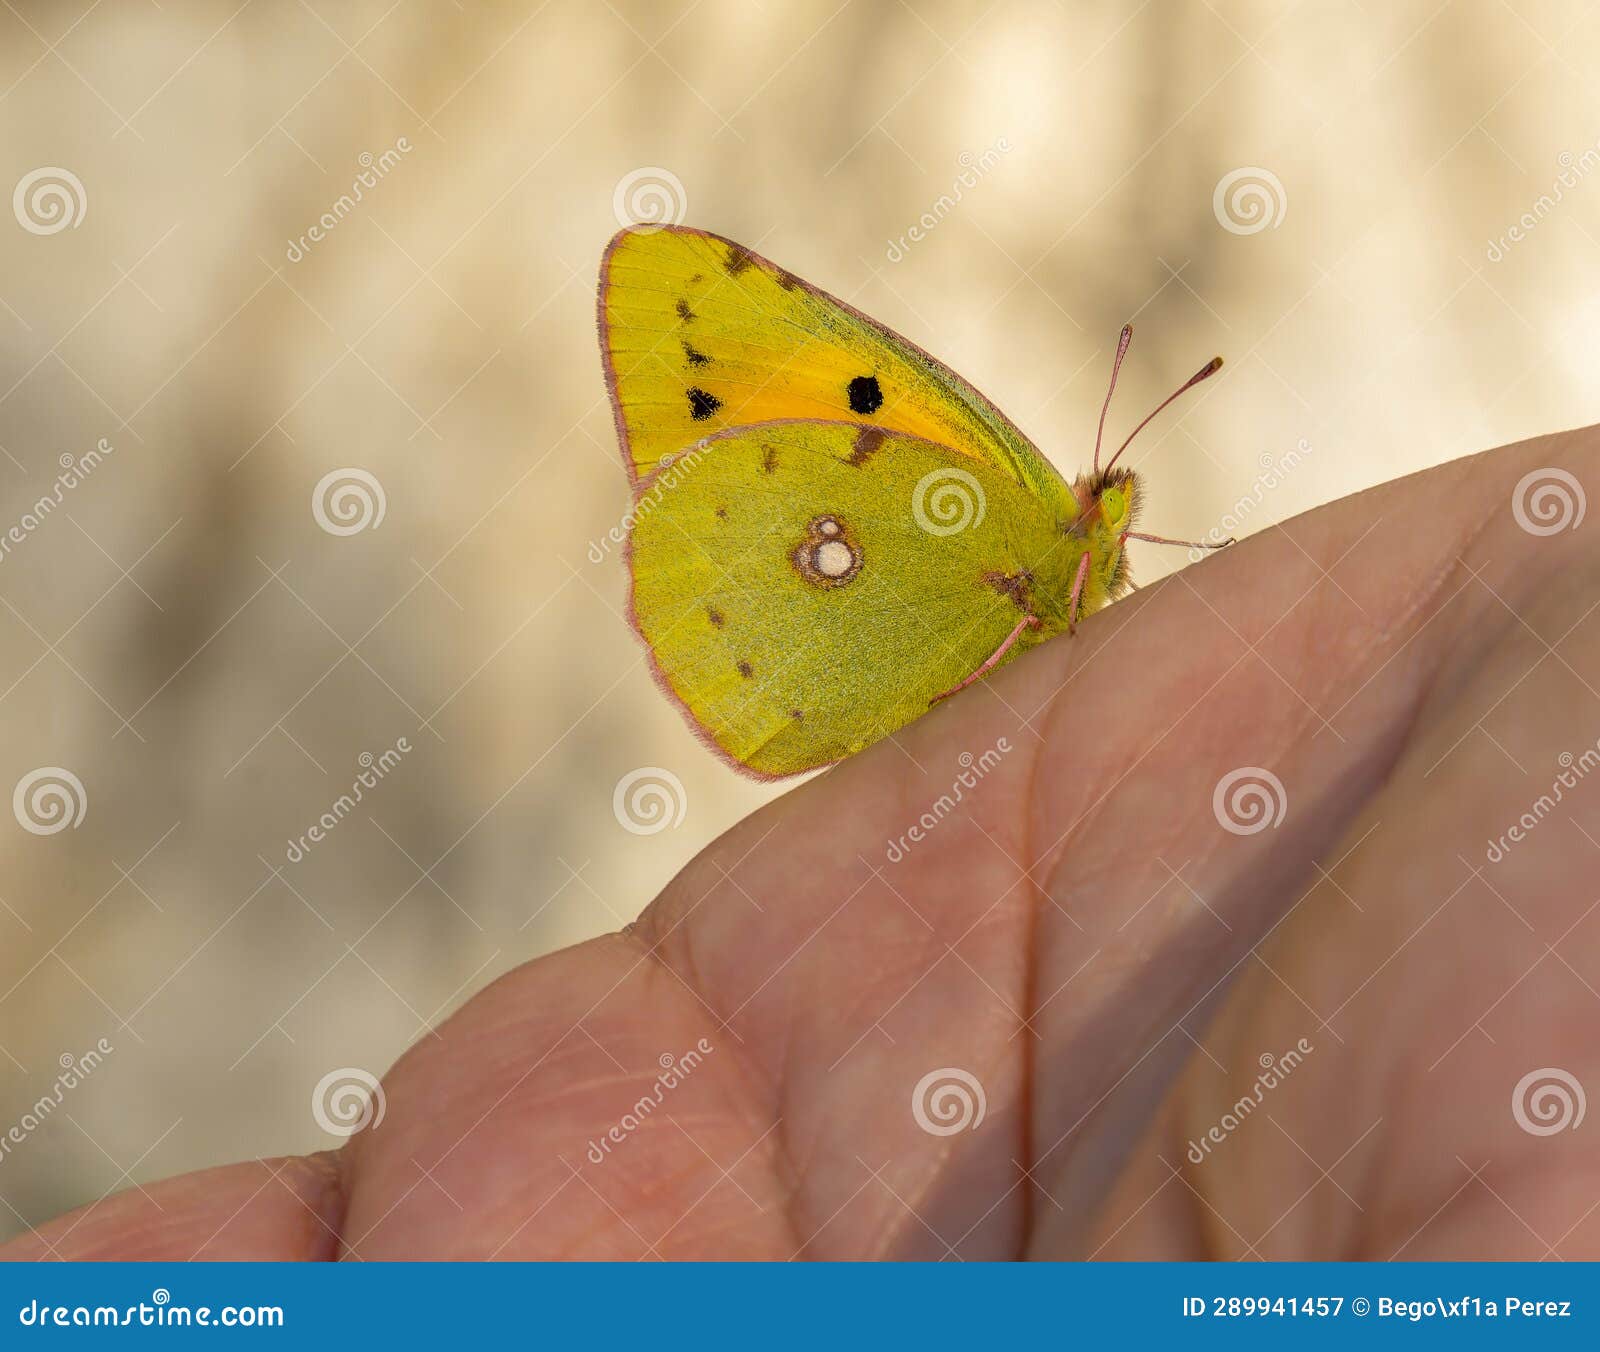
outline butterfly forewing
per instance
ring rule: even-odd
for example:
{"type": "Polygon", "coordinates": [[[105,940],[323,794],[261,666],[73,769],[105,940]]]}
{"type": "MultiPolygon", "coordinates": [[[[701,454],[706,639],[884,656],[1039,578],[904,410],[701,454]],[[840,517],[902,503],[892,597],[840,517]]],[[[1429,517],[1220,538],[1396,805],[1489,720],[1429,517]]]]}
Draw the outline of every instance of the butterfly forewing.
{"type": "Polygon", "coordinates": [[[727,428],[786,418],[850,420],[939,442],[957,456],[994,466],[1063,513],[1070,511],[1070,491],[1058,473],[991,403],[947,367],[880,324],[732,241],[685,227],[628,229],[612,240],[602,267],[599,314],[603,355],[624,453],[635,478],[650,474],[665,458],[707,435],[727,428]]]}

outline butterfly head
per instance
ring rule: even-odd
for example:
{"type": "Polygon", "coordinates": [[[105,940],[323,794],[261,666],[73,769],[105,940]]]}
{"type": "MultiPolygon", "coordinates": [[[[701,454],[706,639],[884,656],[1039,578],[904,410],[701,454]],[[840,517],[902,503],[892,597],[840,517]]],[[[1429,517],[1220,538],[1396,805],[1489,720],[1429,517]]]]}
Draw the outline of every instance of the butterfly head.
{"type": "Polygon", "coordinates": [[[1132,470],[1113,469],[1098,476],[1103,482],[1098,485],[1091,484],[1091,500],[1097,503],[1100,519],[1109,532],[1118,535],[1131,528],[1139,505],[1139,484],[1132,470]]]}
{"type": "Polygon", "coordinates": [[[1073,483],[1069,516],[1060,523],[1063,535],[1086,544],[1092,574],[1085,593],[1084,613],[1125,593],[1130,582],[1123,537],[1132,529],[1142,504],[1142,484],[1134,471],[1114,465],[1084,474],[1073,483]]]}
{"type": "Polygon", "coordinates": [[[1113,539],[1132,528],[1142,504],[1142,484],[1133,470],[1112,466],[1080,476],[1072,486],[1076,509],[1073,517],[1064,523],[1065,534],[1113,539]]]}

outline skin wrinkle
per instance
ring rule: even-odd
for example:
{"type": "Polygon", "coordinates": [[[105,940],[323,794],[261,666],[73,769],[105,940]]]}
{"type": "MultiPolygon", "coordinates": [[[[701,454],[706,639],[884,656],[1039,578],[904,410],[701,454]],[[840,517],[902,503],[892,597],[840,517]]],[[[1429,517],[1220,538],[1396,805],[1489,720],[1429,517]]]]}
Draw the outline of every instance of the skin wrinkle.
{"type": "MultiPolygon", "coordinates": [[[[897,1242],[907,1233],[915,1233],[915,1228],[928,1228],[920,1218],[922,1210],[918,1204],[925,1201],[944,1179],[944,1166],[962,1143],[962,1134],[943,1138],[930,1166],[906,1202],[910,1210],[900,1206],[898,1222],[886,1230],[872,1256],[884,1257],[893,1251],[897,1242]]],[[[980,1083],[994,1083],[999,1078],[998,1067],[991,1064],[984,1067],[982,1073],[974,1072],[980,1083]]],[[[1025,1145],[1027,1141],[1027,1119],[1023,1118],[1019,1132],[1025,1145]]],[[[1031,1192],[1031,1185],[1023,1183],[1023,1193],[1031,1192]]],[[[1028,1231],[1024,1227],[1020,1232],[1025,1235],[1028,1231]]],[[[1030,1214],[1025,1209],[1024,1219],[1030,1214]]]]}
{"type": "MultiPolygon", "coordinates": [[[[941,1139],[927,1168],[922,1173],[915,1188],[910,1190],[896,1188],[915,1214],[908,1213],[899,1200],[895,1201],[894,1220],[881,1230],[872,1247],[871,1256],[881,1257],[892,1253],[906,1234],[914,1234],[927,1226],[920,1218],[921,1204],[945,1181],[944,1166],[962,1144],[960,1135],[941,1139]]],[[[1000,1077],[998,1065],[988,1064],[980,1073],[975,1071],[981,1083],[993,1083],[1000,1077]]],[[[930,933],[925,940],[931,947],[939,943],[938,935],[930,933]]],[[[904,796],[906,814],[912,813],[909,789],[904,796]]],[[[1008,860],[1003,867],[1008,873],[1015,868],[1008,860]]],[[[909,785],[912,781],[906,779],[899,782],[909,785]]]]}
{"type": "MultiPolygon", "coordinates": [[[[1388,785],[1394,768],[1402,759],[1409,745],[1429,686],[1423,684],[1409,702],[1409,714],[1397,728],[1389,745],[1393,753],[1382,759],[1372,789],[1355,804],[1342,823],[1342,829],[1332,845],[1317,856],[1316,862],[1338,857],[1354,823],[1388,785]]],[[[1238,1241],[1231,1233],[1225,1238],[1219,1227],[1221,1223],[1213,1209],[1216,1200],[1198,1177],[1189,1179],[1198,1196],[1213,1204],[1201,1208],[1200,1219],[1204,1234],[1210,1243],[1211,1257],[1226,1257],[1233,1251],[1227,1240],[1238,1241]]],[[[1313,719],[1303,713],[1293,735],[1287,739],[1273,763],[1283,763],[1303,740],[1306,728],[1313,719]]],[[[1237,986],[1249,969],[1241,962],[1222,989],[1222,1001],[1216,1008],[1223,1009],[1227,992],[1237,986]]],[[[1188,1156],[1181,1143],[1173,1142],[1183,1162],[1180,1166],[1187,1176],[1188,1156]]],[[[1319,877],[1309,860],[1301,880],[1319,877]]],[[[1176,1081],[1181,1084],[1185,1079],[1186,1064],[1177,1071],[1176,1081]]],[[[1298,888],[1289,895],[1296,898],[1304,895],[1304,888],[1298,888]]],[[[1407,614],[1418,614],[1423,606],[1413,606],[1407,614]]],[[[1392,626],[1386,633],[1398,633],[1398,626],[1392,626]]],[[[1431,596],[1437,596],[1440,586],[1431,589],[1431,596]]],[[[1359,773],[1363,767],[1358,765],[1351,773],[1359,773]]],[[[1210,1031],[1201,1029],[1202,1037],[1210,1031]]]]}
{"type": "MultiPolygon", "coordinates": [[[[321,1251],[309,1255],[320,1261],[335,1261],[341,1253],[350,1196],[350,1175],[345,1151],[320,1152],[310,1157],[326,1172],[322,1194],[323,1206],[316,1209],[314,1214],[320,1223],[314,1231],[321,1251]]],[[[279,1175],[278,1184],[293,1193],[279,1175]]]]}
{"type": "MultiPolygon", "coordinates": [[[[1199,1236],[1200,1251],[1198,1258],[1207,1261],[1221,1260],[1226,1254],[1220,1229],[1221,1222],[1210,1206],[1204,1205],[1191,1210],[1199,1236]]],[[[1179,1148],[1177,1152],[1179,1161],[1178,1168],[1182,1181],[1187,1184],[1192,1196],[1203,1199],[1206,1195],[1201,1179],[1192,1172],[1196,1168],[1189,1159],[1186,1148],[1179,1148]]],[[[1178,1114],[1174,1114],[1174,1123],[1182,1120],[1178,1114]]]]}
{"type": "MultiPolygon", "coordinates": [[[[780,1187],[787,1197],[783,1218],[793,1236],[799,1230],[793,1208],[801,1192],[799,1180],[804,1176],[794,1158],[787,1123],[792,1120],[791,1114],[780,1111],[784,1106],[781,1076],[775,1078],[740,1053],[738,1038],[729,1043],[734,1058],[753,1082],[765,1085],[767,1101],[772,1104],[778,1126],[766,1138],[775,1147],[770,1159],[781,1168],[780,1187]]],[[[672,893],[681,879],[715,848],[714,843],[668,886],[667,892],[621,935],[674,980],[670,983],[686,982],[692,990],[703,993],[712,989],[699,978],[694,966],[691,941],[688,936],[675,946],[687,970],[681,973],[673,971],[662,950],[686,917],[680,914],[666,931],[649,944],[636,930],[636,926],[647,925],[651,933],[656,933],[655,913],[664,898],[672,893]]],[[[718,884],[713,883],[701,897],[702,902],[718,884]]],[[[773,1123],[758,1124],[760,1131],[767,1131],[773,1123]]],[[[728,1018],[719,1010],[718,1019],[728,1018]]],[[[727,1031],[724,1024],[717,1032],[727,1031]]]]}
{"type": "MultiPolygon", "coordinates": [[[[1393,739],[1394,754],[1388,757],[1371,792],[1362,799],[1345,823],[1344,829],[1332,846],[1318,856],[1318,862],[1341,856],[1355,823],[1380,799],[1392,780],[1392,772],[1411,748],[1414,731],[1425,707],[1439,669],[1435,667],[1409,704],[1409,714],[1393,739]]],[[[1198,1196],[1212,1204],[1201,1208],[1200,1219],[1205,1235],[1210,1243],[1210,1257],[1223,1258],[1231,1256],[1232,1248],[1228,1241],[1237,1239],[1230,1233],[1225,1237],[1214,1208],[1217,1200],[1200,1177],[1191,1176],[1190,1181],[1198,1196]]],[[[1184,1107],[1172,1116],[1175,1125],[1194,1118],[1195,1105],[1186,1093],[1179,1101],[1184,1107]]],[[[1172,1147],[1180,1154],[1180,1167],[1188,1177],[1189,1159],[1181,1141],[1173,1140],[1172,1147]]],[[[1388,1082],[1392,1085],[1397,1078],[1408,1080],[1403,1067],[1397,1063],[1390,1068],[1388,1082]]],[[[1379,1137],[1392,1127],[1393,1113],[1386,1113],[1385,1123],[1372,1134],[1379,1137]]],[[[1383,1166],[1382,1151],[1373,1153],[1373,1167],[1381,1173],[1383,1166]]],[[[1246,973],[1242,965],[1229,982],[1234,985],[1246,973]]],[[[1388,1103],[1399,1101],[1392,1090],[1381,1096],[1388,1103]]],[[[1423,608],[1417,605],[1407,613],[1417,613],[1423,608]]],[[[1187,1076],[1180,1075],[1179,1084],[1187,1082],[1187,1076]]],[[[1398,632],[1397,626],[1386,632],[1398,632]]]]}
{"type": "MultiPolygon", "coordinates": [[[[1410,1093],[1422,1091],[1422,1085],[1410,1083],[1415,1077],[1406,1074],[1406,1068],[1397,1061],[1389,1067],[1385,1075],[1381,1097],[1386,1105],[1403,1104],[1410,1093]]],[[[1388,1164],[1382,1150],[1376,1150],[1367,1171],[1373,1197],[1391,1194],[1394,1172],[1388,1164]]],[[[1386,1111],[1384,1122],[1373,1135],[1386,1138],[1396,1133],[1405,1118],[1403,1112],[1386,1111]]],[[[1346,1237],[1348,1243],[1359,1253],[1364,1244],[1359,1225],[1351,1224],[1346,1237]]]]}
{"type": "MultiPolygon", "coordinates": [[[[1048,749],[1056,742],[1055,729],[1061,717],[1071,710],[1071,702],[1059,698],[1081,669],[1074,663],[1071,676],[1051,694],[1042,737],[1035,743],[1028,767],[1023,818],[1025,868],[1030,870],[1027,881],[1032,904],[1027,937],[1028,1002],[1024,1007],[1031,1019],[1037,1012],[1035,1004],[1042,983],[1038,969],[1044,957],[1039,939],[1041,923],[1062,869],[1073,856],[1073,842],[1092,833],[1097,818],[1110,807],[1112,794],[1104,794],[1075,821],[1050,852],[1056,857],[1050,869],[1048,891],[1033,881],[1032,874],[1044,861],[1036,861],[1033,834],[1037,830],[1033,808],[1039,801],[1037,782],[1048,749]]],[[[1034,1079],[1041,1061],[1041,1049],[1030,1046],[1025,1051],[1026,1076],[1023,1103],[1027,1114],[1023,1135],[1023,1157],[1030,1176],[1041,1165],[1034,1136],[1034,1079]]],[[[1023,1183],[1023,1236],[1032,1234],[1036,1207],[1032,1184],[1023,1183]]],[[[1166,579],[1143,590],[1141,604],[1148,604],[1166,588],[1166,579]]],[[[1078,636],[1064,634],[1057,642],[1074,642],[1078,636]]],[[[1094,623],[1097,617],[1091,616],[1083,624],[1094,623]]],[[[1095,629],[1105,627],[1102,618],[1095,629]]]]}
{"type": "MultiPolygon", "coordinates": [[[[1445,663],[1431,672],[1426,687],[1426,698],[1418,702],[1417,712],[1408,731],[1407,750],[1411,749],[1410,732],[1426,721],[1446,722],[1460,702],[1459,682],[1445,678],[1475,675],[1493,651],[1508,642],[1508,636],[1521,637],[1522,629],[1498,604],[1491,613],[1501,618],[1490,642],[1474,642],[1474,630],[1465,630],[1454,647],[1461,651],[1456,666],[1466,666],[1466,671],[1453,670],[1445,663]],[[1442,689],[1454,686],[1449,704],[1437,710],[1432,709],[1442,689]]],[[[1388,1068],[1382,1097],[1386,1103],[1401,1104],[1426,1099],[1419,1084],[1398,1061],[1388,1068]]],[[[1375,1153],[1368,1172],[1375,1195],[1393,1195],[1395,1172],[1381,1151],[1375,1153]]],[[[1581,597],[1589,590],[1582,581],[1544,598],[1544,604],[1535,606],[1531,617],[1537,619],[1546,608],[1562,614],[1568,592],[1581,597]]],[[[1519,606],[1531,589],[1537,596],[1544,591],[1544,580],[1519,573],[1517,578],[1525,580],[1520,594],[1511,599],[1519,606]]],[[[1354,1229],[1351,1236],[1354,1253],[1370,1254],[1373,1237],[1354,1229]]],[[[1466,546],[1458,552],[1458,564],[1493,518],[1493,512],[1486,514],[1466,546]]],[[[1399,1112],[1391,1112],[1377,1132],[1384,1133],[1397,1130],[1404,1116],[1399,1112]]]]}
{"type": "Polygon", "coordinates": [[[1023,1010],[1024,1023],[1019,1026],[1018,1035],[1023,1041],[1023,1085],[1020,1097],[1022,1117],[1020,1150],[1025,1172],[1022,1193],[1021,1233],[1025,1236],[1032,1233],[1035,1217],[1034,1185],[1029,1181],[1037,1165],[1034,1118],[1035,1108],[1034,1087],[1039,1069],[1039,1048],[1032,1044],[1043,1040],[1026,1025],[1039,1013],[1038,1001],[1043,984],[1039,970],[1041,957],[1039,933],[1048,896],[1034,878],[1034,870],[1042,862],[1036,859],[1033,805],[1039,801],[1037,784],[1045,750],[1050,744],[1050,731],[1064,702],[1057,698],[1062,692],[1060,687],[1049,697],[1042,736],[1035,740],[1026,768],[1021,816],[1020,843],[1024,882],[1030,901],[1025,939],[1023,1010]]]}
{"type": "MultiPolygon", "coordinates": [[[[1042,954],[1038,938],[1045,907],[1050,904],[1050,893],[1034,879],[1043,861],[1036,859],[1034,807],[1039,801],[1037,782],[1049,748],[1055,744],[1055,728],[1061,717],[1072,709],[1069,701],[1060,698],[1081,669],[1075,662],[1066,681],[1058,685],[1048,698],[1043,734],[1034,741],[1024,774],[1019,848],[1024,870],[1022,878],[1029,900],[1024,966],[1025,978],[1024,1020],[1031,1021],[1038,1012],[1036,1005],[1042,983],[1039,971],[1042,954]]],[[[1018,1103],[1023,1116],[1020,1131],[1020,1156],[1030,1177],[1037,1168],[1033,1088],[1040,1061],[1040,1049],[1030,1044],[1040,1040],[1020,1022],[1017,1033],[1024,1039],[1022,1091],[1018,1103]]],[[[1060,870],[1072,856],[1072,842],[1092,831],[1096,817],[1109,806],[1111,795],[1106,793],[1080,817],[1050,851],[1057,857],[1048,878],[1052,892],[1060,870]]],[[[1021,1235],[1032,1234],[1036,1204],[1033,1194],[1034,1185],[1025,1178],[1020,1187],[1021,1235]]],[[[1157,596],[1164,588],[1165,581],[1143,590],[1145,598],[1157,596]]],[[[1105,627],[1104,611],[1080,623],[1080,628],[1099,619],[1096,629],[1105,627]]],[[[1063,634],[1055,641],[1063,644],[1077,641],[1077,635],[1063,634]]]]}
{"type": "MultiPolygon", "coordinates": [[[[1413,746],[1417,730],[1446,681],[1445,677],[1457,674],[1453,668],[1459,666],[1447,657],[1427,672],[1410,704],[1410,716],[1396,735],[1394,755],[1389,758],[1382,778],[1363,806],[1375,806],[1391,783],[1393,772],[1413,746]]],[[[1437,600],[1449,578],[1462,568],[1465,555],[1487,528],[1496,513],[1487,509],[1448,565],[1441,568],[1435,584],[1421,603],[1408,611],[1408,615],[1419,614],[1437,600]]],[[[1407,1078],[1400,1062],[1394,1062],[1387,1071],[1385,1102],[1401,1101],[1394,1088],[1396,1082],[1407,1078]]],[[[1452,649],[1478,648],[1480,661],[1488,644],[1474,641],[1474,631],[1470,628],[1458,635],[1452,649]]],[[[1382,1150],[1373,1152],[1368,1177],[1375,1181],[1381,1179],[1386,1169],[1382,1150]]],[[[1348,827],[1339,842],[1323,856],[1337,858],[1350,832],[1348,827]]],[[[1395,1129],[1388,1116],[1374,1134],[1381,1138],[1395,1129]]],[[[1511,622],[1507,618],[1498,627],[1494,639],[1501,641],[1511,622]]],[[[1465,663],[1468,654],[1462,653],[1460,661],[1465,663]]],[[[1353,1231],[1349,1237],[1353,1244],[1356,1237],[1353,1231]]],[[[1426,624],[1431,614],[1421,622],[1426,624]]]]}
{"type": "MultiPolygon", "coordinates": [[[[774,1158],[782,1167],[781,1188],[785,1195],[784,1220],[798,1247],[803,1242],[798,1238],[802,1232],[795,1209],[801,1198],[800,1180],[805,1176],[805,1169],[795,1157],[789,1124],[794,1116],[787,1111],[782,1086],[782,1061],[776,1075],[757,1066],[747,1064],[743,1057],[737,1057],[757,1082],[765,1082],[777,1122],[776,1130],[767,1138],[776,1146],[774,1158]]],[[[694,965],[690,938],[685,938],[676,948],[682,953],[688,972],[680,975],[697,991],[710,989],[698,979],[694,965]]],[[[649,956],[664,967],[670,967],[661,951],[669,938],[687,916],[679,916],[668,930],[646,949],[649,956]]],[[[656,908],[662,904],[659,898],[655,905],[648,909],[636,924],[647,923],[653,933],[656,929],[654,919],[656,908]]],[[[667,895],[671,895],[680,879],[696,867],[709,849],[668,885],[667,895]]],[[[713,883],[702,896],[701,901],[719,884],[713,883]]],[[[718,1011],[719,1018],[729,1017],[718,1011]]]]}
{"type": "MultiPolygon", "coordinates": [[[[1023,955],[1023,999],[1016,1034],[1023,1044],[1019,1099],[1018,1156],[1032,1172],[1032,1089],[1036,1053],[1031,1043],[1037,1039],[1026,1027],[1033,1014],[1032,1000],[1036,986],[1034,936],[1040,912],[1040,896],[1029,871],[1031,814],[1027,809],[1034,800],[1034,787],[1040,752],[1047,743],[1036,739],[1034,755],[1028,761],[1021,776],[1025,785],[1018,839],[1008,842],[1016,847],[1023,863],[1020,871],[1008,859],[1003,867],[1018,874],[1012,886],[1019,882],[1028,899],[1023,955]]],[[[1033,1185],[1025,1178],[1020,1182],[1018,1193],[1021,1212],[1017,1227],[1019,1237],[1029,1234],[1033,1220],[1033,1185]]],[[[927,1181],[918,1194],[918,1201],[932,1193],[937,1174],[930,1169],[927,1181]]],[[[949,1158],[961,1136],[950,1137],[940,1159],[949,1158]]],[[[1000,1078],[998,1066],[987,1067],[990,1084],[1000,1078]]],[[[899,1233],[907,1233],[914,1217],[907,1215],[899,1233]]]]}
{"type": "MultiPolygon", "coordinates": [[[[1098,816],[1109,807],[1112,795],[1107,792],[1090,805],[1046,853],[1047,857],[1034,859],[1032,853],[1023,856],[1033,873],[1046,872],[1052,891],[1059,871],[1072,852],[1071,847],[1082,836],[1090,834],[1098,816]]],[[[1035,755],[1029,778],[1029,796],[1025,804],[1027,810],[1027,831],[1034,831],[1032,808],[1040,801],[1035,786],[1048,748],[1053,744],[1055,727],[1059,718],[1071,710],[1071,702],[1061,698],[1085,668],[1074,662],[1068,677],[1051,693],[1044,732],[1035,745],[1035,755]]],[[[1131,604],[1130,598],[1085,619],[1078,627],[1094,622],[1096,632],[1104,628],[1117,611],[1131,604]]],[[[1130,617],[1104,638],[1089,656],[1089,663],[1109,649],[1109,645],[1131,621],[1130,617]]],[[[1141,588],[1139,605],[1147,605],[1165,589],[1167,580],[1141,588]]],[[[1056,642],[1078,641],[1074,634],[1057,637],[1056,642]]],[[[1050,897],[1046,894],[1042,898],[1047,904],[1050,897]]]]}

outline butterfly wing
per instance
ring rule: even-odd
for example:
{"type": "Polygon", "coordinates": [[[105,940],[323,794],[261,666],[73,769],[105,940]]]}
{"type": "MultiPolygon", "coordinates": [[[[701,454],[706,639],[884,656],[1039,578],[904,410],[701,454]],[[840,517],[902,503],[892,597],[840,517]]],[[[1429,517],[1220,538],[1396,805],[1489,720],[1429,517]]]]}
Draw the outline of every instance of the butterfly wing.
{"type": "MultiPolygon", "coordinates": [[[[1034,606],[1039,579],[1069,577],[1083,544],[1065,538],[1040,500],[999,468],[921,439],[854,424],[801,420],[738,428],[707,438],[640,485],[630,522],[631,618],[650,650],[660,681],[715,750],[765,777],[806,771],[850,755],[927,711],[932,700],[974,672],[1034,606]]],[[[1046,636],[1057,625],[1046,623],[1013,652],[1046,636]]]]}
{"type": "Polygon", "coordinates": [[[1070,489],[1025,437],[979,392],[920,348],[841,301],[730,240],[701,231],[676,226],[624,230],[611,241],[602,264],[598,312],[603,358],[625,458],[636,481],[694,440],[730,427],[786,418],[851,420],[924,438],[1002,471],[1046,500],[1070,510],[1070,489]]]}

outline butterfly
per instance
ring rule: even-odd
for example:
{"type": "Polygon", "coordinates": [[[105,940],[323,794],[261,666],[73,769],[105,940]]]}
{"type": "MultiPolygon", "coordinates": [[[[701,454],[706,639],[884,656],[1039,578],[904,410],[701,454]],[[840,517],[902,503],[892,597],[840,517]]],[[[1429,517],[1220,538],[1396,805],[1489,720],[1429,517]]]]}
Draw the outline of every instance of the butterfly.
{"type": "Polygon", "coordinates": [[[925,351],[854,308],[731,240],[690,227],[654,225],[624,229],[608,245],[601,264],[597,312],[603,368],[634,499],[628,517],[629,612],[658,681],[705,743],[736,768],[767,780],[819,768],[859,751],[1130,589],[1126,543],[1191,544],[1135,532],[1141,491],[1135,472],[1116,463],[1133,437],[1173,400],[1220,369],[1215,357],[1151,413],[1102,467],[1099,450],[1112,394],[1133,330],[1121,330],[1097,433],[1093,469],[1069,483],[986,397],[925,351]]]}

